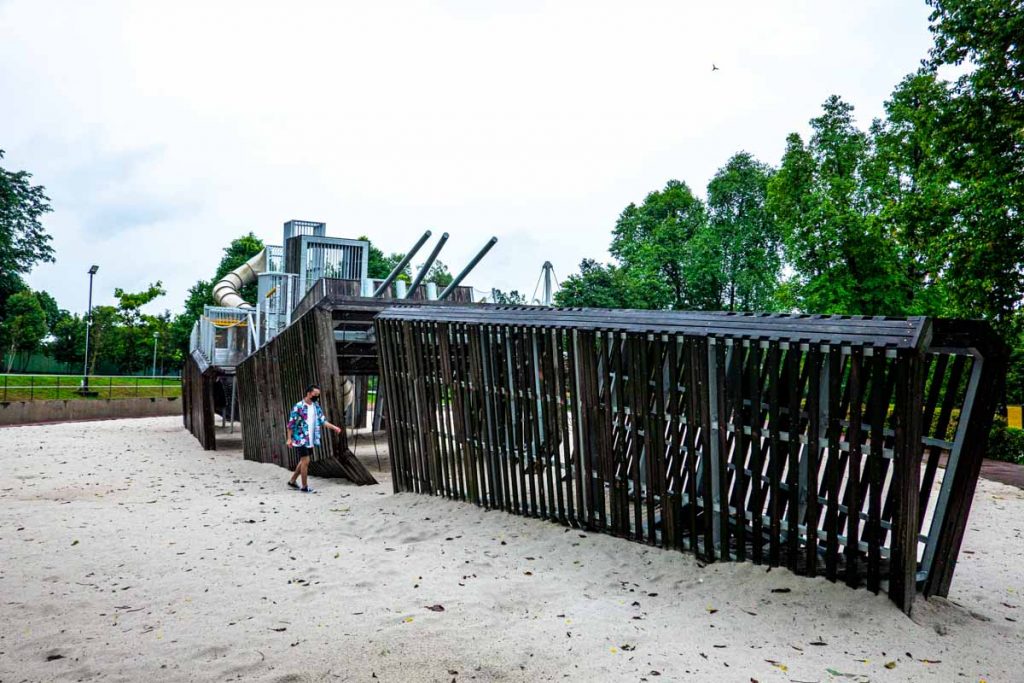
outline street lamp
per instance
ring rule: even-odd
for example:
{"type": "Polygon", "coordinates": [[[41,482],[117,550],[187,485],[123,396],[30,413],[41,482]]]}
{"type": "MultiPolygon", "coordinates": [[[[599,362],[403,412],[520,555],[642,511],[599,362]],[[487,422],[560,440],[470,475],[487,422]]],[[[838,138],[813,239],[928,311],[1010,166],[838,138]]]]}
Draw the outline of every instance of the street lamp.
{"type": "Polygon", "coordinates": [[[92,299],[93,277],[98,271],[98,265],[92,265],[88,271],[89,277],[88,311],[86,323],[87,327],[86,330],[85,355],[83,373],[83,391],[88,391],[89,386],[88,381],[88,371],[89,349],[90,334],[92,321],[92,299]]]}
{"type": "Polygon", "coordinates": [[[156,368],[157,348],[157,344],[159,335],[159,331],[154,331],[154,348],[153,352],[152,375],[155,379],[156,376],[156,368]]]}

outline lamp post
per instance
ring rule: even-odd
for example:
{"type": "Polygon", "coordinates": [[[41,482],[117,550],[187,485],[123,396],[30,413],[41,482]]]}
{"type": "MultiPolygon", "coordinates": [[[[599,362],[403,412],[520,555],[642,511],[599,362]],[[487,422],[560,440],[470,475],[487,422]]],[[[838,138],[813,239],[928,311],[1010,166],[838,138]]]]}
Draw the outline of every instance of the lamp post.
{"type": "Polygon", "coordinates": [[[154,347],[153,352],[152,375],[155,379],[156,376],[156,367],[157,351],[157,347],[159,332],[155,330],[154,335],[154,347]]]}
{"type": "Polygon", "coordinates": [[[93,278],[98,270],[98,265],[92,265],[88,271],[89,277],[88,312],[86,322],[86,327],[85,354],[83,372],[83,391],[88,391],[89,386],[88,371],[90,334],[92,321],[92,298],[93,278]]]}

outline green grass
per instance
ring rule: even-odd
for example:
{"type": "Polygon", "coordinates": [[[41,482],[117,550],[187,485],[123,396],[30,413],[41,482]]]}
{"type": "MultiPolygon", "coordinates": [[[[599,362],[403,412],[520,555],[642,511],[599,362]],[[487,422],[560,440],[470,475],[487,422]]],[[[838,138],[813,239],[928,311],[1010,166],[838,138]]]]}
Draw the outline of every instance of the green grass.
{"type": "Polygon", "coordinates": [[[130,398],[181,397],[181,379],[176,377],[89,376],[89,390],[99,395],[93,396],[83,396],[79,391],[83,375],[42,375],[13,374],[0,376],[0,401],[117,399],[130,398]]]}

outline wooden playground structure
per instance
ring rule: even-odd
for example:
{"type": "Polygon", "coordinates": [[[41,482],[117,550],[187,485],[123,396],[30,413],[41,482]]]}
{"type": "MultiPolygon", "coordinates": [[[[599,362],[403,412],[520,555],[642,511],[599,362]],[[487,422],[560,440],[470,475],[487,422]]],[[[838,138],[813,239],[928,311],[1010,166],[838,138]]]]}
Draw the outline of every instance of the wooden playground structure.
{"type": "Polygon", "coordinates": [[[1008,354],[986,323],[946,320],[496,307],[424,309],[402,305],[379,314],[376,326],[387,405],[394,490],[438,495],[653,545],[690,551],[705,561],[751,561],[886,593],[907,614],[917,593],[946,596],[954,572],[1008,354]],[[949,458],[940,483],[939,459],[949,458]]]}
{"type": "MultiPolygon", "coordinates": [[[[209,308],[206,329],[198,326],[183,375],[184,423],[207,449],[216,449],[216,413],[240,418],[244,456],[292,469],[296,458],[285,445],[287,415],[311,382],[320,386],[328,421],[362,427],[367,413],[367,377],[379,377],[373,419],[386,427],[394,491],[441,495],[490,508],[695,554],[704,561],[750,561],[885,593],[908,614],[917,594],[946,596],[950,587],[1009,353],[985,322],[937,319],[580,309],[476,304],[461,280],[495,242],[491,241],[443,293],[419,285],[448,235],[444,235],[410,286],[394,279],[429,236],[429,231],[383,282],[365,278],[365,242],[324,237],[322,223],[286,222],[284,255],[262,254],[216,285],[230,307],[209,308]],[[266,303],[248,309],[237,292],[257,275],[266,303]],[[321,265],[334,247],[340,255],[327,271],[321,265]],[[292,264],[287,273],[274,270],[274,259],[292,264]],[[362,278],[326,277],[324,273],[360,273],[362,278]]],[[[345,434],[325,434],[309,472],[373,485],[375,478],[350,451],[345,434]]]]}

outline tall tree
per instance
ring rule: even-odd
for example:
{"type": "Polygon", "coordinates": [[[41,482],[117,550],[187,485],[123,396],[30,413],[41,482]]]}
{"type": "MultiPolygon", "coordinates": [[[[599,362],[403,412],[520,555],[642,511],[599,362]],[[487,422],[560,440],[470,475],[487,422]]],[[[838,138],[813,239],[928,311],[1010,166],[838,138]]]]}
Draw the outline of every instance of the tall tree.
{"type": "Polygon", "coordinates": [[[580,264],[580,273],[568,276],[554,296],[555,305],[565,307],[620,308],[644,308],[642,300],[637,295],[637,284],[631,280],[629,275],[624,269],[612,264],[604,265],[592,259],[584,259],[580,264]]]}
{"type": "Polygon", "coordinates": [[[63,315],[67,315],[67,311],[61,310],[53,296],[44,291],[37,291],[35,294],[44,313],[46,321],[48,334],[52,334],[57,323],[63,315]]]}
{"type": "Polygon", "coordinates": [[[953,111],[947,122],[945,156],[959,186],[959,203],[953,236],[947,243],[951,254],[947,291],[958,315],[985,316],[1011,338],[1024,292],[1024,103],[1024,8],[1019,0],[927,0],[932,9],[930,29],[935,37],[930,66],[965,65],[969,67],[953,86],[953,111]]]}
{"type": "Polygon", "coordinates": [[[124,372],[134,372],[145,368],[147,359],[152,348],[152,334],[155,317],[142,312],[143,307],[166,293],[161,282],[157,281],[140,292],[129,292],[119,288],[115,289],[115,296],[118,300],[117,312],[119,325],[116,330],[117,342],[113,359],[124,372]]]}
{"type": "Polygon", "coordinates": [[[95,374],[101,359],[106,364],[112,365],[119,362],[123,355],[122,343],[124,339],[119,330],[120,318],[117,307],[106,305],[93,306],[91,323],[88,330],[90,342],[89,349],[89,357],[87,361],[89,374],[95,374]]]}
{"type": "MultiPolygon", "coordinates": [[[[215,283],[232,271],[245,263],[265,248],[264,242],[251,232],[233,240],[225,249],[211,282],[215,283]]],[[[240,294],[245,301],[255,302],[257,295],[257,285],[255,282],[243,287],[240,294]]]]}
{"type": "Polygon", "coordinates": [[[871,208],[863,184],[863,175],[869,152],[869,139],[853,122],[853,106],[832,95],[824,104],[822,115],[811,120],[812,136],[807,146],[796,133],[789,136],[781,167],[769,184],[769,207],[779,224],[787,256],[796,275],[791,285],[801,309],[813,312],[874,315],[897,314],[907,307],[913,296],[898,265],[898,251],[871,216],[871,208]]]}
{"type": "MultiPolygon", "coordinates": [[[[374,245],[372,241],[366,236],[361,236],[357,239],[368,242],[369,248],[367,276],[372,279],[385,279],[405,256],[405,254],[394,252],[388,255],[374,245]]],[[[408,283],[412,281],[411,267],[407,265],[397,278],[408,283]]]]}
{"type": "Polygon", "coordinates": [[[708,281],[704,260],[691,242],[707,220],[704,205],[682,181],[670,180],[663,190],[650,193],[641,205],[630,204],[621,214],[614,229],[610,251],[629,272],[630,278],[644,295],[642,302],[645,308],[703,309],[721,307],[717,283],[708,281]]]}
{"type": "Polygon", "coordinates": [[[526,297],[517,290],[512,290],[506,293],[502,290],[493,288],[491,297],[494,304],[509,305],[525,305],[527,301],[526,297]]]}
{"type": "Polygon", "coordinates": [[[775,306],[774,295],[781,273],[781,235],[776,223],[766,206],[768,185],[772,172],[769,166],[758,161],[748,152],[739,152],[729,159],[708,184],[708,224],[700,237],[705,257],[717,270],[712,279],[722,287],[719,297],[726,310],[770,310],[775,306]]]}
{"type": "Polygon", "coordinates": [[[448,286],[454,279],[446,264],[439,260],[435,260],[427,274],[424,281],[436,284],[438,288],[443,288],[448,286]]]}
{"type": "Polygon", "coordinates": [[[945,121],[950,111],[951,99],[948,87],[930,71],[923,70],[908,76],[898,85],[885,105],[886,118],[874,121],[871,127],[872,152],[864,174],[866,190],[877,232],[896,245],[903,276],[911,292],[911,299],[901,313],[938,315],[946,312],[945,278],[951,267],[948,241],[953,233],[959,200],[955,182],[944,154],[945,121]]]}
{"type": "Polygon", "coordinates": [[[16,358],[20,355],[24,357],[36,350],[40,345],[47,332],[45,313],[40,305],[39,300],[33,292],[25,290],[11,295],[7,302],[7,311],[4,319],[0,325],[0,338],[7,353],[8,359],[6,371],[10,372],[16,358]]]}
{"type": "MultiPolygon", "coordinates": [[[[6,302],[13,293],[26,289],[22,276],[28,273],[36,263],[54,261],[54,251],[50,244],[51,238],[40,222],[41,217],[52,210],[44,187],[30,184],[31,174],[25,171],[9,171],[0,166],[0,319],[4,316],[6,302]]],[[[4,156],[4,150],[0,149],[0,161],[4,156]]]]}
{"type": "Polygon", "coordinates": [[[76,372],[81,369],[84,354],[85,324],[84,319],[76,314],[68,314],[61,317],[55,325],[52,334],[54,338],[51,347],[51,352],[54,358],[63,363],[73,366],[76,372]]]}

